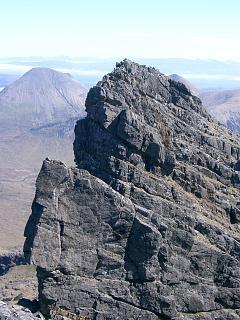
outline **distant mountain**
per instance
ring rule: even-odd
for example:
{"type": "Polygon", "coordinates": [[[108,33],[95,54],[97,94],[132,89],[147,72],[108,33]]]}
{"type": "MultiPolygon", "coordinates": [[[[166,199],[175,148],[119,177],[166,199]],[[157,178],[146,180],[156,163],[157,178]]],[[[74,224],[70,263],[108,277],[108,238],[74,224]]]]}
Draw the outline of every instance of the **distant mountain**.
{"type": "Polygon", "coordinates": [[[202,101],[204,106],[206,106],[211,115],[216,118],[219,122],[223,124],[228,128],[237,133],[240,133],[240,88],[235,90],[212,91],[206,92],[202,92],[199,96],[202,101]]]}
{"type": "Polygon", "coordinates": [[[48,124],[52,124],[61,122],[71,118],[82,117],[85,113],[84,103],[86,94],[86,90],[79,81],[75,80],[69,75],[47,68],[33,68],[22,76],[22,77],[3,89],[0,93],[0,123],[3,127],[11,125],[25,127],[34,128],[48,124]]]}
{"type": "Polygon", "coordinates": [[[86,90],[81,83],[73,79],[70,75],[45,68],[34,68],[0,92],[0,219],[2,227],[0,235],[0,249],[6,249],[11,251],[14,247],[21,247],[23,239],[23,229],[31,210],[31,202],[34,192],[35,181],[43,160],[47,157],[52,158],[61,158],[67,165],[74,165],[74,159],[72,147],[74,135],[74,126],[77,120],[85,115],[85,102],[86,90]]]}
{"type": "Polygon", "coordinates": [[[169,79],[183,83],[189,90],[192,94],[197,96],[199,94],[200,90],[189,81],[183,77],[177,74],[172,74],[168,76],[169,79]]]}

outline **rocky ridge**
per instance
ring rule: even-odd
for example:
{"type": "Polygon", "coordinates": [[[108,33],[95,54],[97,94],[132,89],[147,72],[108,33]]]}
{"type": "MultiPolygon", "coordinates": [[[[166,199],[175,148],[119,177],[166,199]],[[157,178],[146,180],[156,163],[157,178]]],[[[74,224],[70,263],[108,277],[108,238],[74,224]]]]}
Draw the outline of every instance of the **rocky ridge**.
{"type": "Polygon", "coordinates": [[[47,317],[77,319],[172,319],[238,320],[240,315],[240,205],[239,201],[240,189],[240,146],[238,138],[214,121],[194,95],[182,84],[169,79],[154,68],[139,65],[127,59],[116,65],[116,69],[90,90],[86,102],[87,117],[79,121],[75,128],[74,152],[77,168],[69,168],[59,161],[45,160],[37,180],[37,188],[31,215],[25,230],[26,240],[24,249],[26,258],[37,266],[41,312],[47,317]]]}

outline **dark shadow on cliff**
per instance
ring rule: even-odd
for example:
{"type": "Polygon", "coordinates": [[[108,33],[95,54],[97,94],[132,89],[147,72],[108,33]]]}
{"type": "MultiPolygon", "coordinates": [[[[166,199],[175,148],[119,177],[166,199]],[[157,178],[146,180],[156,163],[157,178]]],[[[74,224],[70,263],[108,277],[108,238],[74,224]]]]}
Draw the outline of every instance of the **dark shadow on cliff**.
{"type": "Polygon", "coordinates": [[[23,248],[25,258],[27,263],[30,263],[32,247],[33,247],[33,242],[37,232],[37,227],[40,219],[43,212],[43,206],[42,206],[34,201],[32,205],[32,213],[29,218],[24,231],[24,235],[26,238],[24,245],[24,250],[23,248]]]}

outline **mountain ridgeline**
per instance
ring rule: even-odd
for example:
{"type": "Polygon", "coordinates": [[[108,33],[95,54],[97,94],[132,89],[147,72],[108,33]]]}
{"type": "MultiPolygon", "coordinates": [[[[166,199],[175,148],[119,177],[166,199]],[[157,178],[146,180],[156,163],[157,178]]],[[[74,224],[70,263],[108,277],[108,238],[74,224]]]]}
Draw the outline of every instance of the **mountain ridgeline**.
{"type": "Polygon", "coordinates": [[[74,151],[77,168],[66,167],[61,161],[45,160],[37,180],[37,187],[31,215],[25,229],[26,239],[24,249],[26,258],[36,265],[39,285],[39,300],[41,311],[45,316],[55,319],[102,319],[191,320],[195,319],[214,320],[237,320],[240,316],[240,162],[240,146],[239,139],[215,121],[202,106],[201,101],[182,84],[170,79],[154,68],[139,65],[129,60],[124,60],[116,65],[115,69],[89,91],[86,102],[87,117],[77,122],[75,129],[74,151]]]}

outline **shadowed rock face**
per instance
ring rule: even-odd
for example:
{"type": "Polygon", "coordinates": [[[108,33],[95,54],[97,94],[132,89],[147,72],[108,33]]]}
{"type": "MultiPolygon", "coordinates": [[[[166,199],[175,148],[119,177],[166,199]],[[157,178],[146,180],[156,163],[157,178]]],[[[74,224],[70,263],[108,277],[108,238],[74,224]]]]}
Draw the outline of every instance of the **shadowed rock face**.
{"type": "Polygon", "coordinates": [[[87,117],[76,124],[75,131],[74,153],[78,168],[67,168],[62,162],[45,160],[37,181],[36,195],[33,204],[33,211],[25,230],[26,240],[24,249],[26,257],[38,266],[39,295],[41,310],[45,315],[60,319],[64,317],[90,319],[203,319],[210,320],[239,319],[240,299],[240,248],[239,157],[240,145],[236,137],[215,122],[203,108],[199,99],[193,96],[183,84],[170,80],[159,71],[124,60],[89,92],[86,103],[87,117]]]}

